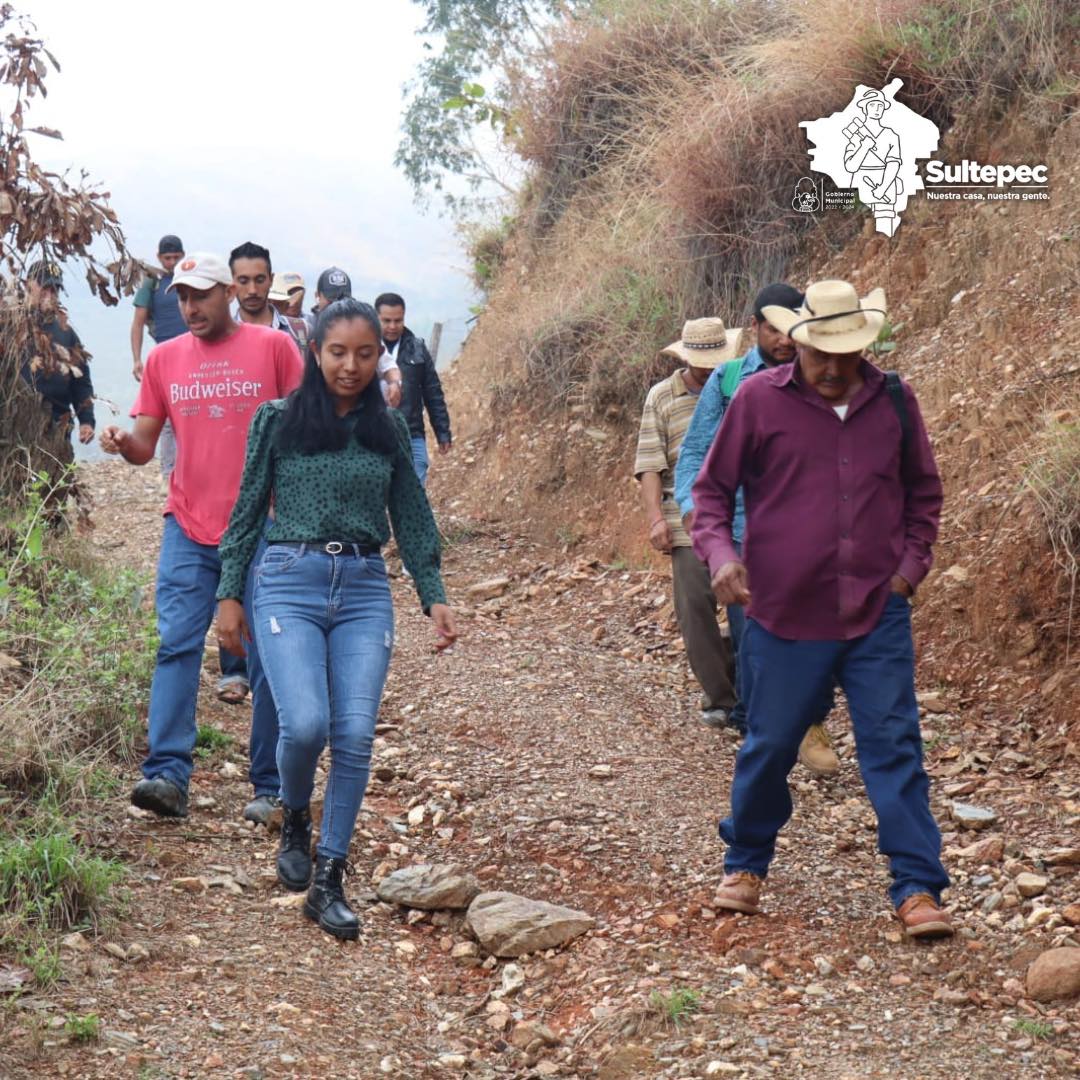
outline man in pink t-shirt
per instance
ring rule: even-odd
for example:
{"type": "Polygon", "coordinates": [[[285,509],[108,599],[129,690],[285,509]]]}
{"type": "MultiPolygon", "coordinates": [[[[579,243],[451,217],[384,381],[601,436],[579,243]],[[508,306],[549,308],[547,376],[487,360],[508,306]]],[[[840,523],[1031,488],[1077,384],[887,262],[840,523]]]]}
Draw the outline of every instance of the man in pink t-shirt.
{"type": "MultiPolygon", "coordinates": [[[[290,337],[267,327],[235,323],[229,308],[235,292],[228,264],[213,254],[193,254],[180,261],[170,287],[178,293],[181,313],[190,332],[157,346],[147,358],[130,432],[111,425],[101,433],[101,448],[139,466],[151,460],[164,422],[170,421],[177,435],[178,457],[170,482],[156,585],[156,602],[160,643],[151,689],[149,717],[149,753],[142,766],[143,778],[132,791],[132,803],[163,816],[186,817],[196,731],[196,704],[204,640],[213,616],[220,566],[217,548],[239,489],[249,424],[260,403],[285,396],[300,382],[303,361],[290,337]]],[[[277,716],[253,646],[248,649],[248,668],[253,690],[252,779],[258,797],[276,798],[278,785],[274,756],[277,738],[277,716]],[[255,761],[263,762],[265,776],[256,774],[255,761]]]]}

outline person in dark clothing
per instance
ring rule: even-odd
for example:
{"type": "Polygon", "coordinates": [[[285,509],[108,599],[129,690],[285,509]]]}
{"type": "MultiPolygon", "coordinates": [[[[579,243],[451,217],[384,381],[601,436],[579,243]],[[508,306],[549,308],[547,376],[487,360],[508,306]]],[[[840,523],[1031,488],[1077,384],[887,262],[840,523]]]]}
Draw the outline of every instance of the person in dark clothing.
{"type": "Polygon", "coordinates": [[[29,303],[34,312],[36,328],[33,341],[27,347],[21,370],[22,378],[40,394],[45,408],[50,411],[52,423],[62,430],[65,438],[77,421],[79,441],[86,444],[94,439],[95,420],[93,404],[94,392],[89,369],[89,358],[76,332],[67,322],[66,314],[59,306],[58,295],[62,285],[62,274],[58,265],[50,261],[39,261],[29,268],[27,279],[29,303]]]}
{"type": "Polygon", "coordinates": [[[429,465],[424,418],[425,407],[434,430],[440,454],[448,454],[452,446],[450,419],[434,361],[424,341],[405,326],[405,301],[399,294],[383,293],[376,300],[374,305],[379,316],[385,348],[401,370],[402,386],[402,400],[399,407],[408,424],[414,464],[422,485],[426,484],[426,477],[429,465]]]}
{"type": "MultiPolygon", "coordinates": [[[[187,332],[175,293],[171,288],[175,268],[184,256],[184,244],[177,235],[167,234],[159,240],[157,257],[163,272],[160,276],[147,274],[133,300],[134,312],[130,334],[133,362],[133,374],[136,381],[141,382],[143,371],[142,351],[145,331],[149,331],[155,346],[187,332]]],[[[163,480],[167,483],[174,468],[177,456],[176,442],[171,423],[166,422],[158,442],[163,480]]]]}

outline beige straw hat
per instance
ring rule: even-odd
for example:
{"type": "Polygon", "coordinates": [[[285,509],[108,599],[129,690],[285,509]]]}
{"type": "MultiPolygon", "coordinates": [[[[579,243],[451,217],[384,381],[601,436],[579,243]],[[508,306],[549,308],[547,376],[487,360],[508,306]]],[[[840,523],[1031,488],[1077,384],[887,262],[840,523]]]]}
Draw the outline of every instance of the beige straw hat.
{"type": "Polygon", "coordinates": [[[865,348],[875,341],[886,319],[885,294],[883,289],[875,287],[866,298],[860,300],[854,287],[847,282],[831,280],[811,284],[807,289],[802,307],[797,311],[774,305],[765,306],[761,311],[769,323],[797,343],[808,345],[823,352],[838,354],[855,352],[865,348]]]}
{"type": "Polygon", "coordinates": [[[714,316],[685,321],[680,340],[673,343],[662,350],[662,355],[674,357],[693,367],[712,369],[738,355],[739,333],[727,330],[722,319],[714,316]]]}

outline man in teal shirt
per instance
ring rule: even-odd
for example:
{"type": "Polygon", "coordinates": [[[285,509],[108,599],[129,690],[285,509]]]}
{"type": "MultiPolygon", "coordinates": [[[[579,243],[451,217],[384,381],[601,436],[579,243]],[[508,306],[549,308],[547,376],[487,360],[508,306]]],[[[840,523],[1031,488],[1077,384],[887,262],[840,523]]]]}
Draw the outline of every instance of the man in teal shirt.
{"type": "MultiPolygon", "coordinates": [[[[762,310],[767,304],[798,310],[803,302],[803,294],[788,284],[774,283],[761,290],[755,298],[751,325],[756,343],[745,355],[715,369],[702,390],[681,447],[675,471],[675,498],[688,533],[692,524],[694,508],[691,490],[732,397],[741,383],[760,371],[793,361],[795,353],[794,343],[765,319],[762,310]]],[[[735,726],[745,730],[746,706],[750,691],[750,677],[737,657],[746,617],[741,606],[731,605],[726,609],[736,656],[736,684],[739,700],[731,719],[735,726]]],[[[810,728],[800,748],[800,761],[814,772],[828,774],[838,770],[839,762],[820,723],[810,728]]],[[[737,492],[733,523],[733,540],[741,546],[745,528],[745,513],[742,489],[737,492]]],[[[823,704],[822,719],[832,707],[830,701],[823,704]]]]}

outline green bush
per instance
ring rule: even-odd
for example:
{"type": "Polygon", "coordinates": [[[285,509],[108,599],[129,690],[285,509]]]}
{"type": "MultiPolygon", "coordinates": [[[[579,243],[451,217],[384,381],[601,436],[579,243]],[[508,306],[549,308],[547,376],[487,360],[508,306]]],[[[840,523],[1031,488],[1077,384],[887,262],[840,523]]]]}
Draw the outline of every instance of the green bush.
{"type": "Polygon", "coordinates": [[[64,1026],[65,1032],[73,1042],[88,1042],[97,1041],[100,1036],[101,1021],[96,1014],[91,1013],[81,1016],[69,1013],[64,1026]]]}
{"type": "Polygon", "coordinates": [[[219,751],[229,748],[233,741],[232,736],[211,724],[200,724],[197,729],[195,748],[195,755],[206,759],[219,751]]]}
{"type": "Polygon", "coordinates": [[[64,822],[57,819],[48,824],[40,814],[5,835],[0,834],[0,911],[4,918],[5,938],[12,937],[11,931],[43,929],[64,930],[96,918],[113,888],[123,879],[124,871],[120,864],[89,853],[73,836],[64,822]]]}
{"type": "Polygon", "coordinates": [[[106,797],[116,790],[115,758],[131,751],[152,670],[156,645],[150,613],[143,608],[143,582],[129,570],[106,568],[80,549],[77,538],[63,532],[63,508],[54,505],[55,494],[71,479],[67,473],[54,486],[44,474],[36,478],[25,505],[0,509],[0,949],[13,952],[43,987],[53,984],[62,974],[56,934],[81,925],[94,924],[114,900],[125,871],[119,863],[96,855],[81,839],[76,818],[89,801],[106,797]]]}
{"type": "Polygon", "coordinates": [[[137,720],[152,674],[156,645],[152,616],[143,606],[144,581],[130,570],[106,568],[80,550],[76,539],[44,529],[48,503],[47,478],[41,478],[27,506],[0,519],[0,651],[5,658],[0,677],[4,682],[0,715],[0,786],[29,794],[49,789],[58,799],[73,788],[85,794],[86,783],[95,780],[95,763],[102,755],[128,753],[138,730],[137,720]]]}
{"type": "Polygon", "coordinates": [[[652,1011],[658,1014],[666,1021],[678,1028],[700,1009],[702,996],[700,992],[687,988],[676,988],[669,994],[665,994],[658,990],[653,990],[648,1001],[652,1011]]]}

